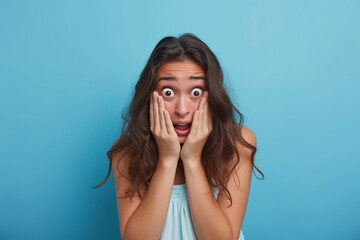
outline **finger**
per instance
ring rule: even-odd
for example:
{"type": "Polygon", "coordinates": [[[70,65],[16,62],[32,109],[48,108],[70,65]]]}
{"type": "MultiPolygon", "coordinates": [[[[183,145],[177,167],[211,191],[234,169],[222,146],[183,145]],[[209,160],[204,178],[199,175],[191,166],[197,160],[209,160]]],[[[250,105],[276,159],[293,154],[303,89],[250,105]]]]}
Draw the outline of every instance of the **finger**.
{"type": "Polygon", "coordinates": [[[206,104],[206,109],[205,107],[206,114],[205,116],[207,117],[206,124],[206,130],[209,134],[212,130],[212,117],[210,109],[208,102],[206,104]]]}
{"type": "Polygon", "coordinates": [[[208,91],[205,91],[204,96],[203,94],[203,98],[206,98],[207,100],[208,96],[208,91]]]}
{"type": "Polygon", "coordinates": [[[208,118],[209,120],[208,111],[208,103],[206,99],[204,106],[204,115],[203,126],[203,130],[206,134],[208,130],[208,118]]]}
{"type": "Polygon", "coordinates": [[[150,130],[152,131],[154,130],[153,126],[154,128],[154,121],[153,106],[153,97],[154,93],[153,93],[150,98],[150,106],[149,110],[150,114],[150,130]]]}
{"type": "Polygon", "coordinates": [[[174,131],[174,127],[169,114],[167,110],[164,110],[164,115],[166,126],[166,127],[168,134],[176,134],[175,129],[174,131]]]}
{"type": "Polygon", "coordinates": [[[154,130],[158,130],[160,129],[159,120],[159,113],[158,98],[158,94],[156,91],[154,94],[154,103],[153,101],[154,105],[154,130]]]}
{"type": "Polygon", "coordinates": [[[199,115],[199,129],[204,130],[203,125],[204,127],[204,112],[205,100],[207,99],[203,98],[202,99],[200,104],[199,115]]]}
{"type": "Polygon", "coordinates": [[[193,120],[191,126],[191,133],[196,135],[198,131],[199,121],[199,110],[196,110],[195,115],[194,113],[193,120]]]}
{"type": "Polygon", "coordinates": [[[209,125],[209,117],[210,117],[209,113],[208,96],[208,91],[205,91],[204,95],[205,101],[206,99],[204,106],[204,113],[203,130],[206,134],[207,133],[209,125]]]}
{"type": "Polygon", "coordinates": [[[207,102],[206,106],[208,119],[207,124],[209,132],[209,134],[212,130],[212,123],[213,123],[212,119],[212,115],[211,110],[209,104],[209,99],[208,95],[209,97],[208,91],[206,91],[206,97],[207,101],[205,102],[207,102]]]}
{"type": "Polygon", "coordinates": [[[162,97],[160,96],[158,97],[159,103],[159,118],[161,130],[166,132],[167,133],[168,133],[167,130],[165,123],[164,115],[163,113],[165,109],[164,107],[164,103],[162,97]]]}

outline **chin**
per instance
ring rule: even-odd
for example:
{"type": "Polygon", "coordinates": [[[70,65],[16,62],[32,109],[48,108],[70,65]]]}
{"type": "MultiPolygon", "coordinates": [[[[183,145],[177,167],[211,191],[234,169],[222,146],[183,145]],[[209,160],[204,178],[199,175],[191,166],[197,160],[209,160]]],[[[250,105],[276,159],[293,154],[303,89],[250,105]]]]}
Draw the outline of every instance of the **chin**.
{"type": "Polygon", "coordinates": [[[184,144],[185,140],[186,140],[187,136],[178,136],[179,142],[180,144],[184,144]]]}

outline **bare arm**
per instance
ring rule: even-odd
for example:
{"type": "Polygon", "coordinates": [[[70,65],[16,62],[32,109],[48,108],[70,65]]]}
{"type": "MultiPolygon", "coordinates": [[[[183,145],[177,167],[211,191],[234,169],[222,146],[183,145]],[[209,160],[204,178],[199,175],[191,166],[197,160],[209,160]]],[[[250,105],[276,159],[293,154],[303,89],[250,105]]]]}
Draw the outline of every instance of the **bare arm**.
{"type": "Polygon", "coordinates": [[[232,231],[228,220],[221,209],[212,192],[201,164],[196,164],[192,165],[188,164],[184,164],[184,168],[190,209],[194,227],[197,235],[198,239],[232,239],[232,231]]]}
{"type": "MultiPolygon", "coordinates": [[[[229,202],[220,190],[217,201],[213,194],[201,163],[201,151],[208,136],[212,128],[206,100],[202,100],[198,110],[194,116],[193,126],[189,135],[181,151],[181,158],[183,162],[190,209],[194,227],[198,238],[201,239],[238,239],[246,209],[250,186],[252,169],[252,165],[250,159],[251,151],[237,144],[237,148],[240,155],[240,163],[235,166],[236,171],[232,172],[227,183],[227,188],[231,195],[233,202],[232,206],[228,208],[229,202]],[[236,184],[237,174],[238,174],[241,185],[236,184]]],[[[254,134],[244,126],[243,129],[243,135],[246,140],[253,145],[256,145],[256,140],[254,134]]],[[[236,154],[230,163],[234,165],[236,162],[236,154]]]]}
{"type": "MultiPolygon", "coordinates": [[[[130,202],[130,198],[122,198],[117,200],[121,236],[124,240],[129,239],[159,239],[161,235],[165,222],[169,204],[173,184],[177,165],[176,160],[174,164],[165,164],[161,161],[159,161],[147,191],[145,184],[140,188],[144,198],[141,201],[137,195],[130,202]]],[[[128,186],[130,186],[130,182],[126,178],[122,176],[114,169],[115,182],[117,191],[116,192],[117,197],[125,196],[125,191],[128,186]]],[[[125,170],[124,168],[125,164],[120,161],[119,168],[125,170]]]]}
{"type": "MultiPolygon", "coordinates": [[[[228,208],[230,201],[220,191],[219,196],[217,201],[212,192],[203,169],[199,161],[188,161],[188,164],[184,163],[184,168],[190,208],[195,230],[199,239],[238,239],[245,214],[249,195],[252,169],[252,165],[250,160],[251,150],[242,147],[238,144],[238,148],[240,155],[240,163],[234,168],[237,170],[231,173],[227,186],[232,198],[232,206],[228,208]],[[237,178],[236,174],[238,175],[239,179],[237,178]]],[[[247,141],[253,145],[256,145],[256,139],[254,134],[247,128],[243,127],[244,136],[247,141]]],[[[234,157],[233,162],[237,159],[234,157]]]]}
{"type": "MultiPolygon", "coordinates": [[[[230,223],[233,235],[233,239],[238,239],[242,226],[245,215],[250,191],[252,172],[253,166],[251,162],[251,158],[252,150],[244,147],[237,143],[237,148],[239,152],[240,156],[240,162],[235,166],[235,171],[231,173],[229,180],[227,184],[227,187],[231,194],[232,198],[232,206],[228,208],[230,202],[220,191],[217,201],[222,210],[226,216],[230,223]]],[[[242,131],[243,136],[247,142],[254,146],[257,146],[256,138],[253,132],[247,128],[243,126],[242,131]]],[[[233,161],[234,162],[237,160],[235,155],[233,161]]]]}
{"type": "MultiPolygon", "coordinates": [[[[169,114],[166,112],[162,98],[155,91],[150,101],[150,129],[155,139],[158,150],[158,161],[148,189],[146,191],[146,185],[143,183],[140,190],[145,195],[141,201],[138,196],[132,201],[128,198],[118,199],[118,208],[121,234],[124,239],[159,239],[161,235],[165,222],[166,218],[177,166],[179,158],[180,146],[176,132],[174,130],[169,114]]],[[[127,169],[128,163],[132,160],[128,157],[125,157],[119,161],[119,165],[126,177],[121,176],[120,172],[116,173],[114,169],[114,175],[116,179],[117,196],[124,196],[126,190],[131,184],[127,169]]]]}
{"type": "MultiPolygon", "coordinates": [[[[195,230],[199,239],[238,239],[246,210],[250,188],[252,169],[252,165],[250,159],[251,151],[238,145],[238,149],[240,154],[240,162],[230,176],[227,187],[232,197],[232,206],[228,208],[230,202],[220,191],[217,201],[212,192],[203,169],[199,161],[190,161],[184,163],[184,168],[188,194],[189,203],[192,217],[195,230]],[[235,174],[237,173],[241,184],[239,182],[235,174]]],[[[253,133],[243,126],[244,136],[247,141],[253,145],[256,145],[256,139],[253,133]]],[[[234,156],[234,161],[236,160],[234,156]]]]}

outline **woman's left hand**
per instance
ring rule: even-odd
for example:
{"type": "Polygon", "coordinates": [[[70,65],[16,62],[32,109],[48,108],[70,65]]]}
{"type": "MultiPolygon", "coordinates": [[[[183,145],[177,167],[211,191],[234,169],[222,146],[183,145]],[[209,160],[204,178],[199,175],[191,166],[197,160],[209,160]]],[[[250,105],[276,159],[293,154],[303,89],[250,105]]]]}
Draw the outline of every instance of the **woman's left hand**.
{"type": "Polygon", "coordinates": [[[208,92],[205,92],[203,97],[199,105],[199,109],[194,114],[190,132],[185,141],[181,149],[180,156],[183,162],[196,161],[201,161],[201,156],[203,148],[212,130],[212,123],[211,114],[210,114],[207,100],[208,92]]]}

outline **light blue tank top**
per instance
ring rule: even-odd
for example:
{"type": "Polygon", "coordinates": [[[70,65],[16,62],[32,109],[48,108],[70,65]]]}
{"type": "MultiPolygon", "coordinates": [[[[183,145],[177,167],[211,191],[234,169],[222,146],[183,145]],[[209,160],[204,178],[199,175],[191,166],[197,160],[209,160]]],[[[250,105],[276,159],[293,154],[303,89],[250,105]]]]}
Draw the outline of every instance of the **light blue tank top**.
{"type": "MultiPolygon", "coordinates": [[[[166,220],[161,237],[160,239],[167,240],[193,240],[197,239],[195,231],[193,225],[188,200],[186,188],[186,183],[181,185],[173,185],[173,187],[170,201],[167,215],[166,220]]],[[[244,240],[244,236],[241,230],[238,240],[244,240]]],[[[219,191],[215,189],[214,194],[215,198],[217,199],[219,191]]]]}

